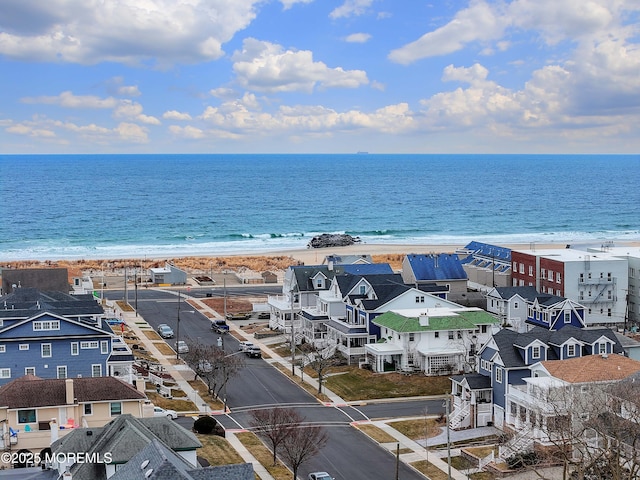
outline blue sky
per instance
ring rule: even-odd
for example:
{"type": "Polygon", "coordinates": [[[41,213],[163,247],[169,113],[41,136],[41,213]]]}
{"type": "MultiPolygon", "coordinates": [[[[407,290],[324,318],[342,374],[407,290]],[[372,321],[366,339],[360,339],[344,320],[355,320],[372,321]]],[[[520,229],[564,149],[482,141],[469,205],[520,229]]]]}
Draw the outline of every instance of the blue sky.
{"type": "Polygon", "coordinates": [[[640,144],[640,95],[639,2],[635,0],[517,0],[511,1],[321,0],[1,0],[0,15],[0,153],[348,153],[363,151],[380,153],[638,153],[640,144]]]}

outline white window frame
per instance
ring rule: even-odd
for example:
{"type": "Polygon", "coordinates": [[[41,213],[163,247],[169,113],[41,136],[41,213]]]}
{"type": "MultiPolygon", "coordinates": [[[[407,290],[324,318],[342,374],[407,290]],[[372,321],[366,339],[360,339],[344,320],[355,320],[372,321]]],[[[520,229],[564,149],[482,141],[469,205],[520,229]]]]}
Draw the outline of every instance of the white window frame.
{"type": "Polygon", "coordinates": [[[0,345],[0,353],[6,353],[6,345],[0,345]]]}
{"type": "Polygon", "coordinates": [[[539,346],[533,346],[532,349],[532,359],[537,359],[541,358],[541,347],[539,346]]]}
{"type": "Polygon", "coordinates": [[[95,349],[99,348],[99,342],[97,341],[83,341],[81,342],[80,343],[80,349],[95,349]]]}
{"type": "Polygon", "coordinates": [[[102,365],[100,364],[92,364],[91,367],[91,376],[94,377],[101,377],[102,375],[102,365]],[[97,368],[99,374],[97,376],[95,373],[97,368]]]}
{"type": "Polygon", "coordinates": [[[77,342],[71,342],[70,344],[71,354],[72,356],[76,356],[79,355],[79,343],[77,342]]]}
{"type": "Polygon", "coordinates": [[[28,351],[29,349],[29,344],[19,344],[19,350],[22,351],[28,351]]]}
{"type": "Polygon", "coordinates": [[[110,416],[112,417],[120,415],[123,413],[123,403],[121,402],[110,402],[110,416]],[[120,405],[120,409],[119,413],[114,414],[113,411],[113,406],[118,404],[120,405]]]}
{"type": "Polygon", "coordinates": [[[564,314],[564,323],[567,324],[571,323],[571,312],[569,311],[565,311],[564,314]]]}
{"type": "Polygon", "coordinates": [[[68,378],[67,371],[67,366],[65,365],[61,365],[56,367],[56,378],[60,379],[64,379],[68,378]],[[60,373],[62,369],[64,373],[62,377],[60,374],[60,373]]]}
{"type": "Polygon", "coordinates": [[[496,382],[498,383],[502,383],[503,381],[503,368],[501,367],[497,367],[496,370],[496,382]]]}
{"type": "Polygon", "coordinates": [[[561,279],[562,277],[560,272],[556,272],[556,283],[561,283],[561,279]]]}
{"type": "Polygon", "coordinates": [[[41,320],[39,321],[34,321],[32,325],[33,331],[41,331],[60,330],[60,320],[41,320]]]}
{"type": "Polygon", "coordinates": [[[11,378],[11,369],[9,368],[0,368],[0,378],[11,378]]]}
{"type": "Polygon", "coordinates": [[[36,375],[36,367],[25,367],[25,375],[36,375]]]}
{"type": "Polygon", "coordinates": [[[567,345],[567,356],[570,357],[574,357],[576,354],[576,345],[574,344],[571,344],[567,345]]]}
{"type": "Polygon", "coordinates": [[[92,403],[85,403],[83,406],[83,416],[89,416],[93,415],[93,408],[92,403]]]}
{"type": "Polygon", "coordinates": [[[103,340],[100,342],[100,346],[101,354],[108,354],[109,352],[109,343],[107,340],[103,340]]]}
{"type": "Polygon", "coordinates": [[[42,344],[41,345],[41,358],[51,358],[52,356],[52,344],[50,343],[44,343],[42,344]],[[45,355],[45,347],[48,347],[48,355],[45,355]]]}

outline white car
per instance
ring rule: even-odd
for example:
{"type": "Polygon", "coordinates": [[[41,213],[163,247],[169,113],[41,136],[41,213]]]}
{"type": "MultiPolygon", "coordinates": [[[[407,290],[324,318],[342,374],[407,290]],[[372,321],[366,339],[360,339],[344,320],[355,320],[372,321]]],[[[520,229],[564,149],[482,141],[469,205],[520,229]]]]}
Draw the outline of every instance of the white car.
{"type": "Polygon", "coordinates": [[[183,353],[187,353],[189,352],[189,348],[186,342],[181,340],[175,343],[175,345],[177,353],[181,354],[183,353]]]}
{"type": "Polygon", "coordinates": [[[335,480],[334,478],[330,476],[327,472],[313,472],[308,475],[308,479],[311,480],[335,480]]]}
{"type": "Polygon", "coordinates": [[[178,415],[176,411],[172,410],[163,409],[163,408],[156,406],[154,406],[154,416],[157,417],[166,417],[170,419],[176,419],[178,415]]]}
{"type": "Polygon", "coordinates": [[[254,344],[251,342],[246,341],[243,341],[239,342],[239,350],[243,352],[246,352],[249,348],[254,347],[254,344]]]}

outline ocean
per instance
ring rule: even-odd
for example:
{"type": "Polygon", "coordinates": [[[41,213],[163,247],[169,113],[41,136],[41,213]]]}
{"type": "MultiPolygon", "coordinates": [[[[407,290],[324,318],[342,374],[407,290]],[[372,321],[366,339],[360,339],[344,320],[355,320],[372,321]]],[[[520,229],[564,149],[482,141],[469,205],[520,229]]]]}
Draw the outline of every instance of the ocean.
{"type": "Polygon", "coordinates": [[[0,261],[150,257],[171,257],[261,253],[304,248],[312,237],[321,233],[344,232],[358,237],[365,243],[448,245],[464,245],[473,240],[494,243],[640,241],[640,155],[395,155],[391,154],[277,155],[181,155],[177,154],[123,155],[0,155],[0,171],[2,188],[0,250],[0,261]]]}

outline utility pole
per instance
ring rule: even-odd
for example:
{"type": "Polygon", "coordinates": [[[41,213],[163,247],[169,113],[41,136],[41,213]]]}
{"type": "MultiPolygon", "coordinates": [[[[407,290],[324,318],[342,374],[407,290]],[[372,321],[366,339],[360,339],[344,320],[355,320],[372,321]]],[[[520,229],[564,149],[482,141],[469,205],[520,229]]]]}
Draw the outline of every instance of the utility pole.
{"type": "Polygon", "coordinates": [[[180,305],[181,301],[180,290],[178,290],[178,297],[177,318],[177,322],[176,343],[176,360],[179,360],[179,347],[180,323],[180,305]]]}
{"type": "Polygon", "coordinates": [[[451,453],[450,430],[450,405],[449,403],[450,399],[449,395],[445,400],[446,417],[447,439],[447,446],[448,468],[448,480],[451,480],[451,453]]]}
{"type": "Polygon", "coordinates": [[[295,376],[295,347],[296,349],[294,330],[294,312],[293,293],[293,289],[291,289],[290,294],[290,300],[291,310],[290,314],[291,324],[291,362],[292,376],[295,376]]]}

